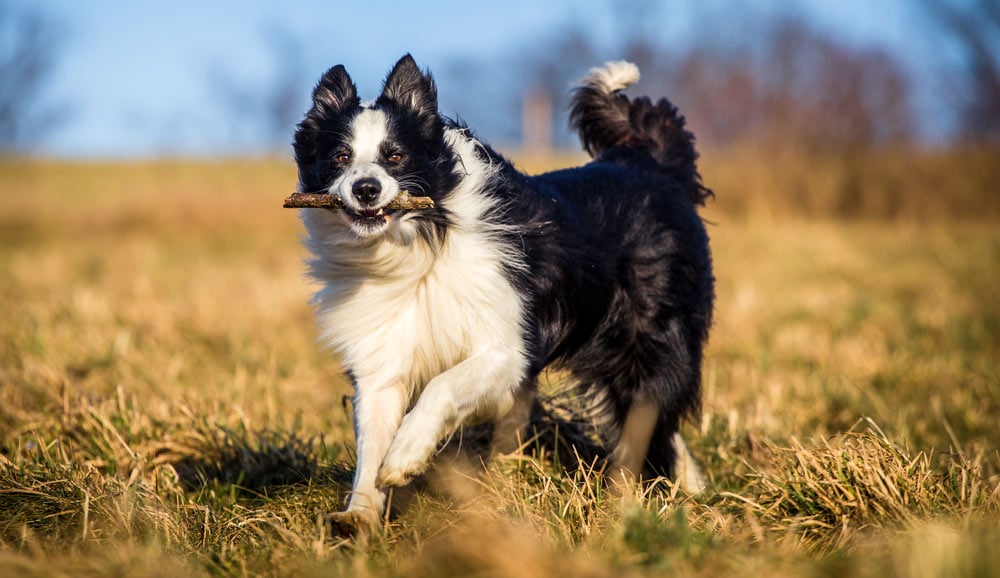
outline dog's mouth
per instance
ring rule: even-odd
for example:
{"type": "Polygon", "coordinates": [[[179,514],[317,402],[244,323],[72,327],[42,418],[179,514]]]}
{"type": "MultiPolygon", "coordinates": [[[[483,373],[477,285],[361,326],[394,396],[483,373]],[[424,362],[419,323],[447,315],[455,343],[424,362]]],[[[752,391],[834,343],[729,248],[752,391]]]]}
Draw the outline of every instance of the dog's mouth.
{"type": "Polygon", "coordinates": [[[355,210],[345,206],[342,210],[353,225],[365,230],[372,231],[383,228],[395,218],[398,211],[384,208],[366,208],[355,210]]]}

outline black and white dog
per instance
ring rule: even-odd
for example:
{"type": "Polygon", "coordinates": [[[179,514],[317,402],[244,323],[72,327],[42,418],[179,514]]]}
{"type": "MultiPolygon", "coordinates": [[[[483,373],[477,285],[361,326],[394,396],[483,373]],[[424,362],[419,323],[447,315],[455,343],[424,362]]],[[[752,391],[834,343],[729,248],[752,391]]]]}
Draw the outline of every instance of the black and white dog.
{"type": "Polygon", "coordinates": [[[549,365],[567,370],[600,404],[608,418],[612,473],[627,480],[646,474],[673,474],[687,452],[676,434],[680,419],[699,404],[702,351],[711,323],[714,289],[708,237],[696,209],[712,193],[701,185],[692,137],[675,107],[666,100],[628,99],[619,92],[639,79],[636,66],[616,61],[590,71],[574,92],[570,119],[594,161],[582,167],[527,177],[463,126],[440,115],[434,81],[407,54],[393,67],[377,100],[363,103],[343,65],[328,70],[314,90],[313,103],[293,139],[301,192],[326,192],[344,199],[343,210],[302,210],[312,276],[324,285],[315,298],[322,339],[340,355],[353,382],[357,460],[353,491],[342,523],[373,524],[385,508],[385,487],[400,485],[426,469],[440,442],[466,422],[496,420],[496,446],[511,447],[534,399],[537,375],[549,365]],[[385,206],[403,191],[434,199],[435,209],[407,212],[390,210],[385,206]]]}

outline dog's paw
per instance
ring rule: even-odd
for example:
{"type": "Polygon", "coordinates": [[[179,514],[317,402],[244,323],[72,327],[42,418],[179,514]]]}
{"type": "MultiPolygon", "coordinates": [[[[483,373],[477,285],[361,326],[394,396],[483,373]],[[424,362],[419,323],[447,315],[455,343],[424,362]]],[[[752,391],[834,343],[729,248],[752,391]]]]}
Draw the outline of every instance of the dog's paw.
{"type": "Polygon", "coordinates": [[[378,483],[382,486],[400,486],[404,485],[425,471],[427,467],[434,449],[432,444],[429,449],[420,447],[410,441],[403,441],[397,438],[397,442],[393,443],[383,462],[378,475],[378,483]]]}
{"type": "Polygon", "coordinates": [[[425,471],[427,465],[425,460],[413,460],[400,463],[386,461],[379,471],[378,482],[382,487],[401,486],[408,484],[413,479],[425,471]]]}
{"type": "Polygon", "coordinates": [[[335,512],[326,516],[326,523],[332,536],[365,540],[369,537],[372,532],[379,524],[378,516],[372,510],[346,510],[348,511],[335,512]]]}

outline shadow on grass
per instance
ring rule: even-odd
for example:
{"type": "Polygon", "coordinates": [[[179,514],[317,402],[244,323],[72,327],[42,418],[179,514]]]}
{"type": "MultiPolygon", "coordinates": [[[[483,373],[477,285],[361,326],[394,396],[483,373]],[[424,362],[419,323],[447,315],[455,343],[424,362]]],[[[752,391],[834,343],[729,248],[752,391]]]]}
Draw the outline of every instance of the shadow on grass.
{"type": "MultiPolygon", "coordinates": [[[[269,431],[255,432],[241,428],[233,429],[220,428],[200,431],[160,452],[159,460],[172,465],[182,486],[189,491],[197,491],[214,484],[231,485],[241,490],[256,493],[268,488],[307,482],[320,471],[315,450],[315,439],[302,439],[298,434],[269,431]]],[[[339,476],[331,475],[330,480],[336,480],[339,476]]]]}
{"type": "MultiPolygon", "coordinates": [[[[157,461],[171,464],[186,491],[198,491],[213,485],[228,485],[242,492],[258,494],[270,488],[307,483],[315,485],[336,487],[346,494],[350,488],[353,474],[354,458],[326,460],[319,456],[329,454],[314,437],[306,439],[295,432],[254,431],[241,427],[233,428],[213,427],[203,424],[182,440],[164,445],[158,453],[157,461]]],[[[571,474],[581,467],[599,470],[607,455],[596,426],[566,402],[552,398],[542,398],[533,409],[523,448],[524,453],[536,459],[552,463],[555,468],[571,474]]],[[[488,461],[493,428],[491,423],[462,429],[443,444],[435,461],[440,463],[463,464],[473,471],[481,470],[488,461]]],[[[415,491],[425,491],[430,487],[424,476],[413,484],[415,491]]]]}

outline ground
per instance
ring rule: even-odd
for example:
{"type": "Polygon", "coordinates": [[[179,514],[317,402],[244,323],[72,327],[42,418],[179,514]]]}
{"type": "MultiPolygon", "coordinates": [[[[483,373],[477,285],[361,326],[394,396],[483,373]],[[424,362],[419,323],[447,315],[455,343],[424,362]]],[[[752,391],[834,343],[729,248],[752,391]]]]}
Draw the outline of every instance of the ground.
{"type": "Polygon", "coordinates": [[[295,212],[279,208],[296,179],[289,162],[249,161],[88,164],[4,161],[0,175],[0,575],[45,576],[311,575],[390,576],[655,576],[1000,576],[1000,371],[1000,229],[993,218],[837,218],[772,214],[726,208],[726,187],[708,212],[718,283],[716,319],[706,357],[703,407],[682,431],[710,481],[708,491],[688,496],[664,480],[622,498],[605,490],[601,476],[585,467],[571,470],[538,445],[524,455],[496,460],[482,472],[446,469],[366,544],[329,535],[322,516],[341,507],[353,460],[348,392],[336,360],[317,344],[295,212]]]}

